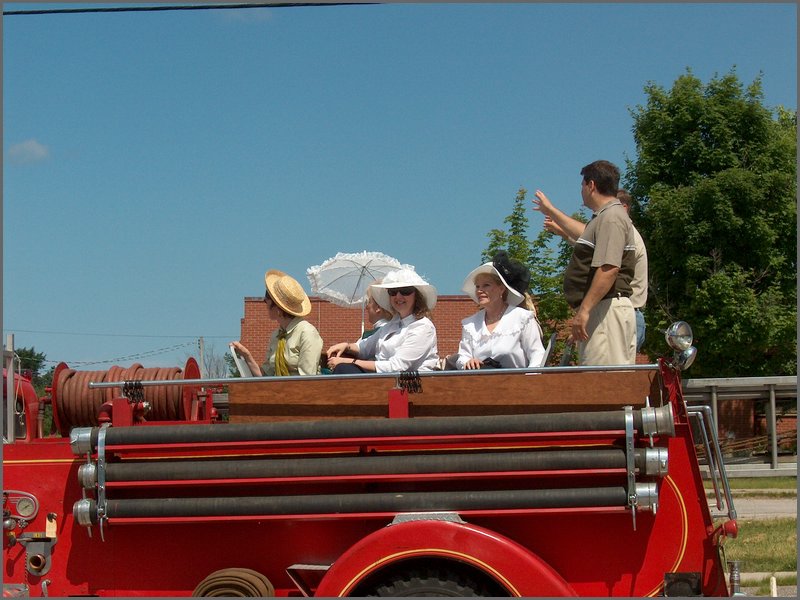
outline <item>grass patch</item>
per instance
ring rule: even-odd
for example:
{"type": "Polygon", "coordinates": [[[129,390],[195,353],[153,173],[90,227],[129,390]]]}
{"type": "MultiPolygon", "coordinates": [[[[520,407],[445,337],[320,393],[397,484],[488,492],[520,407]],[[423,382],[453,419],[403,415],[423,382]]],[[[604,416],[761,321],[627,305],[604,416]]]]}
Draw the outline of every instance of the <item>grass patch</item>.
{"type": "MultiPolygon", "coordinates": [[[[750,593],[755,596],[765,596],[769,597],[771,593],[770,580],[767,578],[762,581],[747,583],[746,587],[750,590],[754,590],[750,593]]],[[[787,586],[796,586],[797,581],[795,577],[785,576],[787,577],[776,577],[776,587],[787,586]]]]}
{"type": "MultiPolygon", "coordinates": [[[[743,489],[797,489],[797,477],[781,476],[778,477],[750,477],[734,478],[728,477],[728,481],[732,490],[743,489]]],[[[707,489],[713,489],[713,483],[709,480],[704,480],[704,487],[707,489]]]]}
{"type": "Polygon", "coordinates": [[[726,560],[740,560],[742,573],[792,571],[797,571],[797,518],[777,518],[760,520],[738,520],[739,531],[737,538],[724,540],[726,560]]]}

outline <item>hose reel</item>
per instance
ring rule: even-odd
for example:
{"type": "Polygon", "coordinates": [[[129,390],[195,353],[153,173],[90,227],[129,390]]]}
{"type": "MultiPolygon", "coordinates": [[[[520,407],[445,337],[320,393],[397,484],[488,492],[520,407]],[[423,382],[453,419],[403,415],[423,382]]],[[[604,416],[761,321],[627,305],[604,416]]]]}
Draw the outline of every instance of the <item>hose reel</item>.
{"type": "MultiPolygon", "coordinates": [[[[103,404],[123,395],[127,392],[119,388],[93,389],[88,387],[89,382],[122,381],[128,382],[143,381],[169,381],[195,378],[199,376],[199,368],[195,359],[189,358],[183,370],[179,367],[163,367],[145,368],[137,362],[129,367],[113,366],[105,371],[79,371],[69,368],[66,363],[60,363],[54,371],[52,389],[53,418],[57,429],[62,436],[67,436],[74,427],[99,426],[98,414],[103,404]]],[[[148,404],[150,409],[146,416],[147,420],[160,421],[183,420],[187,418],[187,405],[191,402],[192,388],[172,385],[146,387],[143,391],[143,400],[148,404]]]]}

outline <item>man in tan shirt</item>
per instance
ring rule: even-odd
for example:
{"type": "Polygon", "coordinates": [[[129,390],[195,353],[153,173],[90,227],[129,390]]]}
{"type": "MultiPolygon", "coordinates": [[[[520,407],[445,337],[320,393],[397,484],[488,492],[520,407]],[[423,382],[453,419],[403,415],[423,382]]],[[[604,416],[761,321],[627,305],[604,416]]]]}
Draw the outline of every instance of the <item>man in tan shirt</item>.
{"type": "MultiPolygon", "coordinates": [[[[635,311],[636,325],[636,353],[640,352],[645,339],[646,327],[643,311],[647,301],[648,291],[648,260],[646,247],[643,238],[634,225],[635,260],[634,275],[631,281],[632,294],[630,298],[635,311]]],[[[545,213],[544,228],[547,230],[564,238],[569,244],[574,246],[576,240],[583,232],[586,224],[573,218],[558,210],[552,203],[541,191],[537,191],[533,209],[545,213]],[[558,222],[554,219],[551,215],[557,215],[558,222]]],[[[620,189],[616,195],[630,216],[632,197],[626,190],[620,189]]]]}
{"type": "Polygon", "coordinates": [[[567,301],[576,312],[572,322],[571,338],[578,343],[579,365],[603,365],[634,364],[636,352],[636,318],[630,298],[632,294],[631,282],[634,274],[635,250],[633,227],[625,209],[616,197],[619,181],[619,169],[609,161],[595,161],[582,169],[581,193],[584,204],[593,212],[592,220],[580,231],[570,231],[568,221],[559,219],[563,214],[553,206],[540,191],[535,192],[539,202],[536,208],[549,216],[575,239],[574,251],[564,277],[564,290],[567,301]]]}

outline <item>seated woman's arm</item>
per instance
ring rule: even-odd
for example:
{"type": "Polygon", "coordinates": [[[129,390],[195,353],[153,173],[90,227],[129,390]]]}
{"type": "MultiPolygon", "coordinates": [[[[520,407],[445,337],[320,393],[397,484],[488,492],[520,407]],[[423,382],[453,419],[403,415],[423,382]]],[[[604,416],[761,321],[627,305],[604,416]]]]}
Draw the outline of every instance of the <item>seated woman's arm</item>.
{"type": "Polygon", "coordinates": [[[539,367],[545,355],[545,349],[542,342],[541,333],[541,328],[535,316],[531,313],[530,318],[526,322],[520,337],[520,343],[527,359],[528,367],[539,367]]]}
{"type": "MultiPolygon", "coordinates": [[[[347,363],[353,363],[356,359],[358,362],[358,366],[367,371],[374,371],[373,361],[359,359],[362,354],[361,344],[367,344],[367,338],[354,343],[339,343],[332,346],[327,350],[328,363],[328,367],[333,370],[340,364],[347,363]]],[[[370,342],[374,345],[374,339],[370,342]]]]}
{"type": "Polygon", "coordinates": [[[467,330],[467,324],[462,324],[462,337],[459,346],[456,363],[456,367],[461,370],[465,369],[469,370],[481,368],[481,361],[474,356],[474,349],[472,341],[472,337],[467,330]]]}
{"type": "Polygon", "coordinates": [[[233,341],[232,344],[240,355],[244,358],[254,376],[259,376],[263,375],[260,365],[256,362],[251,353],[240,341],[233,341]]]}

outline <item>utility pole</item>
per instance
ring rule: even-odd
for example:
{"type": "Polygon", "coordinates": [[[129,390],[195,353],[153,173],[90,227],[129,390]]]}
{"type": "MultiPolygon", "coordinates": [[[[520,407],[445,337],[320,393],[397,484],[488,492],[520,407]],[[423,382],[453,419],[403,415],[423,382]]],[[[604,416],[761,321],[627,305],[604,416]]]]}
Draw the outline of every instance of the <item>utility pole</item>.
{"type": "Polygon", "coordinates": [[[201,378],[206,378],[207,376],[206,367],[204,357],[204,340],[202,336],[198,339],[199,351],[199,366],[201,378]]]}
{"type": "Polygon", "coordinates": [[[16,402],[14,384],[15,377],[19,376],[15,372],[14,341],[14,334],[8,334],[6,338],[6,343],[4,351],[4,364],[7,370],[6,387],[6,400],[3,437],[5,442],[9,443],[14,442],[15,438],[16,406],[16,402]]]}

